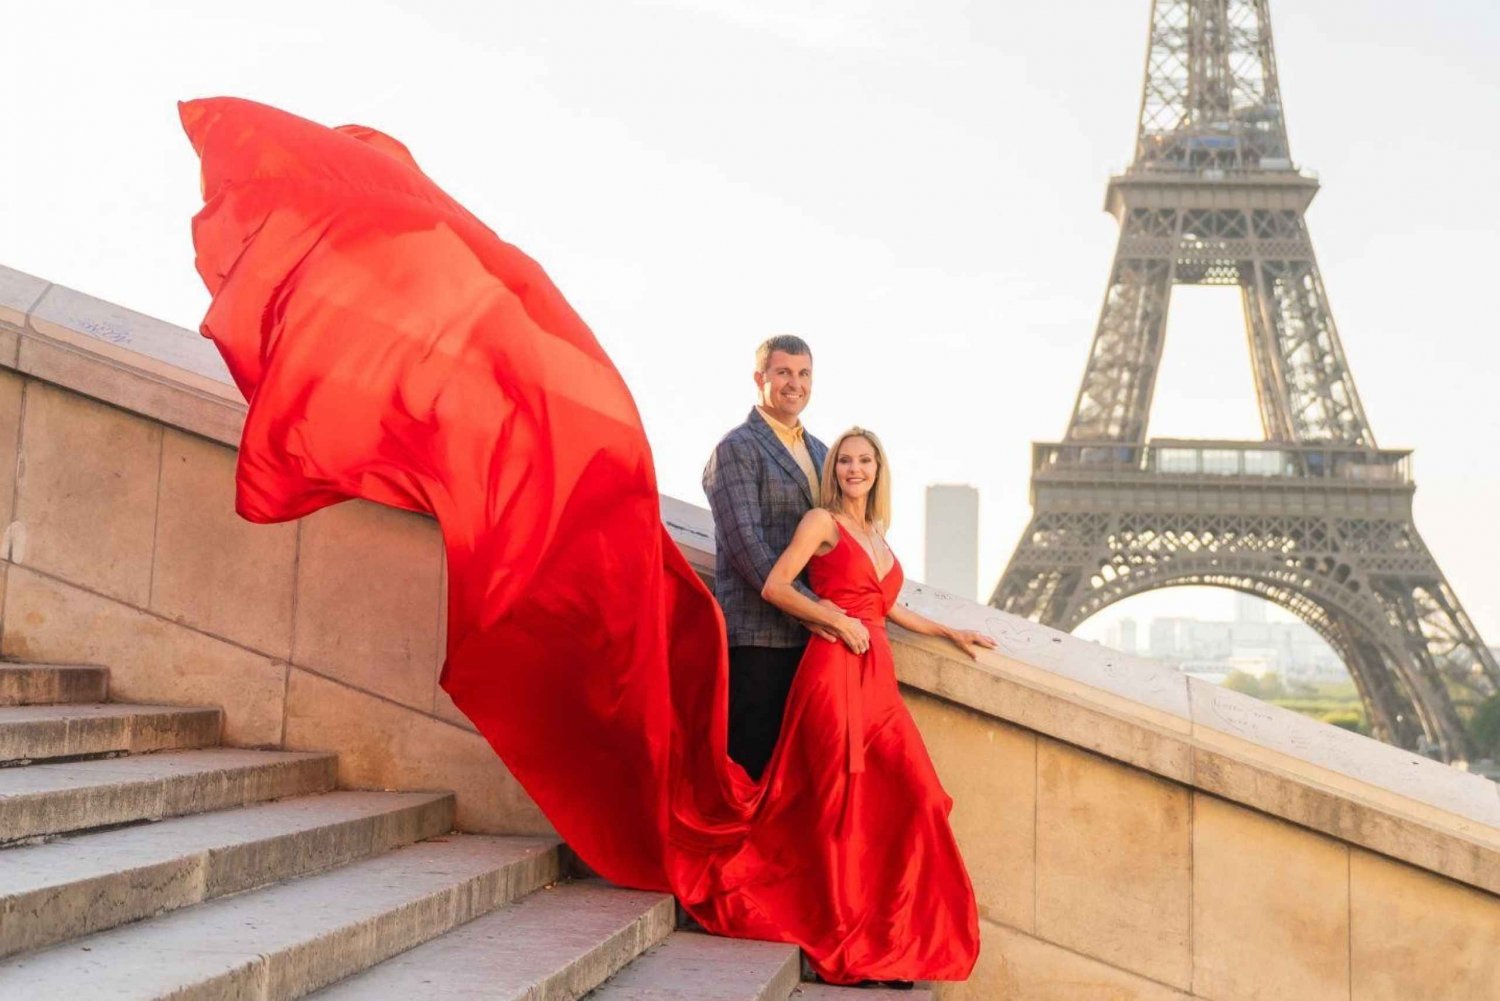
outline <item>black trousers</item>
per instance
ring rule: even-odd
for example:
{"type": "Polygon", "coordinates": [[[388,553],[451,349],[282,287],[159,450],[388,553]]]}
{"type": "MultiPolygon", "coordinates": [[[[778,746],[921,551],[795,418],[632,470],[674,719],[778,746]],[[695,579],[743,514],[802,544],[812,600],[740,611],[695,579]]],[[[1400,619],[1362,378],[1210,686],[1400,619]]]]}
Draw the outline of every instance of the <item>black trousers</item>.
{"type": "Polygon", "coordinates": [[[741,646],[729,649],[729,684],[728,751],[731,758],[743,766],[753,779],[759,779],[769,761],[778,738],[788,695],[805,648],[777,648],[741,646]]]}

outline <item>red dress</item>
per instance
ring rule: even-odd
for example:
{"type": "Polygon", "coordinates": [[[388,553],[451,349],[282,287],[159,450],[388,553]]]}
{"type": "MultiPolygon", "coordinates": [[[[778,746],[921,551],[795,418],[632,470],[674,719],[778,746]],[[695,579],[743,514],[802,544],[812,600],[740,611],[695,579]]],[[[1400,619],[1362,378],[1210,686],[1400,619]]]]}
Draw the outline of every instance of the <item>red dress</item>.
{"type": "Polygon", "coordinates": [[[978,952],[973,895],[945,821],[948,804],[898,696],[880,620],[899,588],[898,570],[881,582],[849,542],[812,566],[821,587],[871,621],[872,649],[863,659],[816,641],[794,687],[784,738],[764,784],[754,783],[727,755],[727,647],[720,609],[663,527],[650,449],[630,392],[590,331],[535,262],[497,236],[427,178],[400,142],[365,127],[329,129],[263,105],[222,97],[181,105],[182,122],[202,162],[204,206],[192,223],[198,270],[213,299],[203,323],[248,403],[236,474],[236,510],[252,522],[283,522],[354,497],[433,515],[442,529],[449,581],[447,655],[439,681],[572,848],[601,875],[617,884],[673,892],[714,931],[799,942],[831,978],[962,978],[978,952]]]}
{"type": "Polygon", "coordinates": [[[978,951],[977,912],[969,879],[947,820],[953,802],[942,787],[899,692],[884,618],[898,598],[904,574],[896,561],[882,580],[866,551],[839,524],[839,543],[809,562],[811,588],[868,626],[871,646],[860,656],[841,643],[813,637],[801,661],[790,693],[781,735],[764,777],[765,794],[742,846],[723,863],[724,879],[704,901],[684,905],[706,929],[727,934],[788,940],[802,946],[820,976],[836,983],[866,978],[962,980],[968,975],[978,951]]]}

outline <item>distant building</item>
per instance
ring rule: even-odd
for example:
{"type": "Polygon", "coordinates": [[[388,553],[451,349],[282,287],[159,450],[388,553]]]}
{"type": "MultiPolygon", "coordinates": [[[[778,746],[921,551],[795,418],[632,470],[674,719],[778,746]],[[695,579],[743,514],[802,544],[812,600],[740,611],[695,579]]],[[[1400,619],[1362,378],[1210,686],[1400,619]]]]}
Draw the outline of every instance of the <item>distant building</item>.
{"type": "Polygon", "coordinates": [[[1236,623],[1267,623],[1267,602],[1257,596],[1237,590],[1234,594],[1235,619],[1236,623]]]}
{"type": "Polygon", "coordinates": [[[1213,684],[1221,684],[1228,678],[1230,671],[1221,661],[1185,661],[1176,665],[1178,670],[1182,673],[1213,684]]]}
{"type": "Polygon", "coordinates": [[[1229,658],[1233,652],[1232,634],[1233,623],[1218,621],[1205,621],[1180,617],[1152,618],[1149,629],[1148,652],[1153,658],[1201,661],[1220,661],[1229,658]]]}
{"type": "Polygon", "coordinates": [[[970,600],[977,600],[978,578],[978,490],[969,485],[935,484],[927,487],[926,498],[925,547],[926,551],[924,581],[936,588],[970,600]]]}
{"type": "Polygon", "coordinates": [[[1288,680],[1318,682],[1347,680],[1347,670],[1340,659],[1315,630],[1300,622],[1271,622],[1249,619],[1236,607],[1236,621],[1207,621],[1178,617],[1153,618],[1149,625],[1146,654],[1152,658],[1196,666],[1192,673],[1239,670],[1256,675],[1273,672],[1288,680]]]}

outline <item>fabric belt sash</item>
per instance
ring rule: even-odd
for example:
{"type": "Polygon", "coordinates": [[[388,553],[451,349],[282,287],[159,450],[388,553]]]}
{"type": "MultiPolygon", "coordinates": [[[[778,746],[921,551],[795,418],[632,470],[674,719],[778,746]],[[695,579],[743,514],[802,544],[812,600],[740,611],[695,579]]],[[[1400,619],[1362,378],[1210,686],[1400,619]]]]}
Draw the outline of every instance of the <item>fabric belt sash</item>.
{"type": "MultiPolygon", "coordinates": [[[[848,774],[854,775],[865,772],[864,723],[862,699],[861,670],[866,658],[860,657],[844,657],[845,673],[847,720],[848,774]]],[[[872,635],[877,632],[885,633],[885,619],[860,619],[872,635]]]]}

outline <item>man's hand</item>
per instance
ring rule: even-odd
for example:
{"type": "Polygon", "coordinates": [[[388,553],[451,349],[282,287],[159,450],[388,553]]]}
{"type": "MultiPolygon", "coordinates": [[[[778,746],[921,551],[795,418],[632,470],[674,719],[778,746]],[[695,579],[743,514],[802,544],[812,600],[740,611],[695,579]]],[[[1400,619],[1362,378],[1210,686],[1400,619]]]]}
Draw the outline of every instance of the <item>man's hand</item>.
{"type": "MultiPolygon", "coordinates": [[[[836,642],[840,640],[838,633],[828,627],[818,623],[807,621],[803,621],[804,626],[815,635],[827,640],[836,642]]],[[[844,614],[844,609],[827,599],[820,599],[818,604],[838,614],[844,614]]]]}

